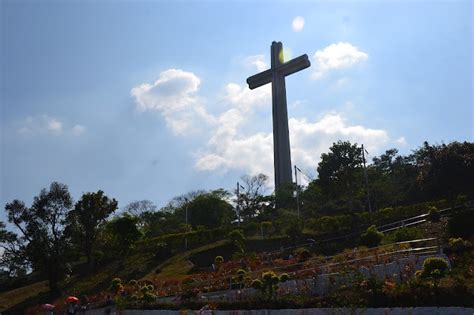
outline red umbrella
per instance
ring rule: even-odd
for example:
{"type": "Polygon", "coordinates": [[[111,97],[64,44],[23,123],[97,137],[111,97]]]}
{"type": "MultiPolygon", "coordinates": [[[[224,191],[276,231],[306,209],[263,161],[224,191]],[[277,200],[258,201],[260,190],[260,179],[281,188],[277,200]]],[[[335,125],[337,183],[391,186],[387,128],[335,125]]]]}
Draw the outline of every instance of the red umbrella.
{"type": "Polygon", "coordinates": [[[42,307],[43,310],[49,310],[47,311],[52,310],[56,307],[54,305],[50,304],[43,304],[42,307]]]}
{"type": "Polygon", "coordinates": [[[80,300],[76,297],[74,296],[70,296],[66,298],[65,302],[69,303],[73,302],[77,302],[80,300]]]}

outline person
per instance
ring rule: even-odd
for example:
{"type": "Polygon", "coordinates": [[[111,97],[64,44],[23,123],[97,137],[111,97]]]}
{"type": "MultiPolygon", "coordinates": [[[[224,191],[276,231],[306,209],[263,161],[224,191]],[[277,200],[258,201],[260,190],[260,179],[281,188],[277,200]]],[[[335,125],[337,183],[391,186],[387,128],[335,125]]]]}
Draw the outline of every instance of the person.
{"type": "Polygon", "coordinates": [[[108,294],[106,301],[106,307],[104,311],[104,314],[109,315],[113,314],[112,313],[113,301],[110,294],[109,296],[108,294]]]}
{"type": "Polygon", "coordinates": [[[67,314],[70,315],[75,315],[76,311],[76,304],[77,306],[76,302],[72,301],[74,302],[69,302],[67,305],[67,314]]]}

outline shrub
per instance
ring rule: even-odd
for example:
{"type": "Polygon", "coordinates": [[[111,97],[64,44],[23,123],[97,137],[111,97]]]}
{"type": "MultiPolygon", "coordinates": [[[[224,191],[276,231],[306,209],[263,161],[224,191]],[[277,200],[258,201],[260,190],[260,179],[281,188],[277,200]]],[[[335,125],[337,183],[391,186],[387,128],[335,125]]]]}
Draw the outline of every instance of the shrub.
{"type": "Polygon", "coordinates": [[[383,238],[383,233],[379,232],[374,224],[367,229],[367,231],[361,236],[360,243],[361,245],[369,247],[375,247],[379,245],[383,238]]]}
{"type": "Polygon", "coordinates": [[[224,262],[224,260],[223,256],[216,256],[214,261],[215,261],[216,264],[220,264],[224,262]]]}
{"type": "Polygon", "coordinates": [[[311,257],[311,252],[306,248],[299,248],[295,250],[294,253],[298,258],[299,261],[305,261],[311,257]]]}
{"type": "Polygon", "coordinates": [[[260,290],[263,288],[263,284],[261,280],[257,279],[256,279],[252,281],[251,286],[251,287],[255,289],[260,290]]]}
{"type": "Polygon", "coordinates": [[[423,264],[423,271],[422,269],[421,277],[426,278],[438,279],[443,277],[447,272],[449,268],[449,266],[445,259],[438,257],[433,257],[425,260],[423,264]]]}
{"type": "Polygon", "coordinates": [[[427,219],[432,222],[439,222],[440,218],[440,215],[438,209],[434,206],[430,206],[429,209],[429,211],[427,219]]]}
{"type": "Polygon", "coordinates": [[[150,303],[156,301],[157,297],[156,295],[151,292],[148,291],[143,294],[143,300],[146,302],[150,303]]]}
{"type": "Polygon", "coordinates": [[[290,278],[288,274],[286,273],[282,273],[284,274],[281,274],[279,279],[281,283],[282,282],[285,282],[289,280],[290,278]]]}
{"type": "Polygon", "coordinates": [[[113,278],[109,287],[111,291],[116,292],[118,292],[122,287],[123,289],[122,280],[119,278],[113,278]]]}
{"type": "Polygon", "coordinates": [[[133,279],[129,281],[128,284],[132,286],[138,285],[136,284],[138,283],[137,280],[133,279]]]}
{"type": "Polygon", "coordinates": [[[415,228],[410,228],[405,227],[398,229],[394,232],[393,236],[393,240],[396,242],[400,242],[407,241],[414,239],[415,239],[419,236],[419,232],[420,231],[415,228]]]}
{"type": "Polygon", "coordinates": [[[470,242],[466,241],[459,237],[460,238],[450,238],[449,240],[449,244],[452,250],[462,250],[469,246],[470,246],[470,242]]]}

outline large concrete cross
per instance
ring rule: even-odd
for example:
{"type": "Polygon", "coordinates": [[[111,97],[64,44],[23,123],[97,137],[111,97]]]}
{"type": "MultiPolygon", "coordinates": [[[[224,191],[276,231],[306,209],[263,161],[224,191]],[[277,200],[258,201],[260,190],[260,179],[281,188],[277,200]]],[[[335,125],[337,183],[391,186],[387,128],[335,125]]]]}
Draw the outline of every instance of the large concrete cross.
{"type": "Polygon", "coordinates": [[[273,126],[274,160],[275,184],[275,191],[277,191],[285,184],[292,183],[291,161],[289,135],[287,106],[285,82],[285,76],[289,75],[309,67],[310,63],[306,54],[286,62],[284,62],[283,55],[283,48],[281,42],[273,42],[271,48],[271,68],[248,78],[247,82],[251,90],[271,82],[272,84],[272,104],[273,126]]]}

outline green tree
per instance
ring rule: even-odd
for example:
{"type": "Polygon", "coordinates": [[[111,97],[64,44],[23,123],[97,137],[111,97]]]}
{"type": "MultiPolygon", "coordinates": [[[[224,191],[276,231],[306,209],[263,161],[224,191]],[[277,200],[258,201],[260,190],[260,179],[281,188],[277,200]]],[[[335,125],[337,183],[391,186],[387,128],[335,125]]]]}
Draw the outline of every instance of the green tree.
{"type": "Polygon", "coordinates": [[[107,223],[106,228],[107,231],[110,236],[112,245],[118,252],[120,254],[126,254],[132,248],[133,244],[141,238],[143,234],[138,228],[138,224],[139,218],[128,213],[123,213],[122,215],[113,219],[107,223]]]}
{"type": "Polygon", "coordinates": [[[363,245],[369,247],[374,247],[378,246],[381,242],[384,236],[383,233],[378,231],[375,225],[371,225],[364,234],[362,234],[360,241],[361,245],[363,245]]]}
{"type": "MultiPolygon", "coordinates": [[[[184,207],[188,207],[188,223],[194,227],[203,226],[210,228],[216,228],[225,225],[229,225],[234,218],[235,220],[235,213],[232,207],[226,199],[229,197],[229,193],[220,189],[205,193],[197,196],[186,205],[184,207]]],[[[180,214],[184,214],[185,209],[181,208],[180,214]]]]}
{"type": "Polygon", "coordinates": [[[61,183],[53,182],[50,186],[49,190],[42,189],[39,195],[35,197],[31,208],[26,207],[24,203],[18,200],[14,200],[6,205],[6,209],[9,222],[15,225],[21,234],[21,243],[18,249],[17,258],[22,259],[25,266],[30,266],[33,270],[47,275],[49,284],[50,290],[54,292],[59,291],[58,282],[65,273],[67,269],[66,260],[69,243],[64,233],[66,217],[73,204],[73,200],[69,193],[67,186],[61,183]]]}
{"type": "Polygon", "coordinates": [[[318,183],[321,188],[326,200],[339,200],[349,204],[342,207],[348,210],[354,210],[357,206],[353,203],[359,193],[363,195],[362,186],[363,182],[361,166],[363,162],[362,155],[362,149],[355,144],[352,144],[348,141],[338,141],[329,148],[330,153],[323,153],[317,169],[318,173],[318,183]]]}
{"type": "Polygon", "coordinates": [[[267,188],[268,176],[264,174],[259,174],[253,176],[245,175],[241,177],[244,188],[239,194],[240,194],[239,198],[241,210],[241,217],[248,219],[255,217],[257,214],[261,213],[267,202],[267,198],[265,198],[265,193],[267,188]]]}
{"type": "Polygon", "coordinates": [[[419,170],[418,178],[418,182],[424,194],[425,198],[444,197],[454,200],[458,194],[465,194],[472,198],[474,195],[474,183],[471,178],[474,178],[474,143],[464,142],[453,142],[449,144],[435,145],[431,145],[426,141],[421,148],[414,152],[419,170]]]}
{"type": "Polygon", "coordinates": [[[100,190],[95,193],[84,193],[81,198],[75,205],[74,209],[70,211],[67,217],[68,225],[67,230],[68,232],[86,257],[89,266],[92,267],[92,253],[98,239],[101,226],[105,223],[107,218],[117,209],[117,201],[114,199],[110,199],[105,195],[103,191],[100,190]]]}

